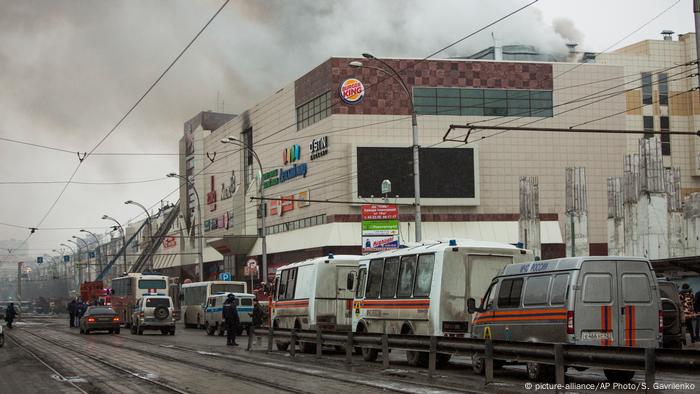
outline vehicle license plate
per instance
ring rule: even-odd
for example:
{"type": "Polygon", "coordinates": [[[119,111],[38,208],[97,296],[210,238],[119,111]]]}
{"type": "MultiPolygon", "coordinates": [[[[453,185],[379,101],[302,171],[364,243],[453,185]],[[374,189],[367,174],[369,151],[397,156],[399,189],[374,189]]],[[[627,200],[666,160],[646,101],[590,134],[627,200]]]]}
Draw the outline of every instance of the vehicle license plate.
{"type": "Polygon", "coordinates": [[[592,331],[584,331],[581,335],[581,339],[584,340],[611,340],[612,338],[612,332],[592,331]]]}

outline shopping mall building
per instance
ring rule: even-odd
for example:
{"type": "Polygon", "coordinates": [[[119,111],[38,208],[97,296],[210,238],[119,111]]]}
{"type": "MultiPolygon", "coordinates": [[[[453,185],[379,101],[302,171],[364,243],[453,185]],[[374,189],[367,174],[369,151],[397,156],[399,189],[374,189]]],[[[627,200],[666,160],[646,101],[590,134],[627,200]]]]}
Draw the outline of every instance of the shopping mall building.
{"type": "Polygon", "coordinates": [[[202,112],[186,123],[181,145],[180,173],[193,183],[181,187],[180,201],[185,236],[180,236],[182,257],[176,263],[154,262],[155,268],[165,270],[194,264],[197,232],[191,229],[199,223],[196,190],[200,198],[205,254],[205,272],[208,278],[225,271],[242,280],[248,261],[261,262],[262,248],[259,189],[262,182],[269,272],[284,264],[319,255],[361,252],[361,204],[384,202],[399,204],[400,242],[415,242],[411,98],[386,66],[396,69],[412,96],[417,115],[423,240],[461,238],[518,243],[519,181],[522,176],[537,176],[539,187],[539,215],[543,258],[562,256],[564,252],[565,170],[569,166],[586,168],[589,249],[592,255],[607,255],[607,177],[622,175],[624,154],[637,151],[643,129],[660,132],[664,167],[680,167],[683,194],[700,190],[700,170],[697,162],[700,140],[691,136],[663,133],[700,129],[698,93],[688,91],[697,85],[696,65],[686,65],[696,58],[694,33],[670,39],[646,40],[609,53],[595,55],[572,52],[562,61],[541,61],[535,56],[495,47],[479,53],[478,59],[382,59],[387,64],[364,58],[330,58],[238,115],[202,112]],[[526,131],[448,129],[453,125],[494,125],[639,131],[635,134],[526,131]],[[230,136],[251,148],[260,159],[261,173],[254,152],[221,141],[230,136]],[[381,184],[386,179],[391,181],[391,192],[382,195],[381,184]]]}

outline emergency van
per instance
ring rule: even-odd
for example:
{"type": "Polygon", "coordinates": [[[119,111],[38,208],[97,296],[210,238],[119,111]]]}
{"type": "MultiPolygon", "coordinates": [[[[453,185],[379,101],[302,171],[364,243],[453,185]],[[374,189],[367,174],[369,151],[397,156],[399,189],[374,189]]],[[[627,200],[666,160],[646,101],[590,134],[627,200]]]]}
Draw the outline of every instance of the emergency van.
{"type": "Polygon", "coordinates": [[[220,336],[225,335],[226,328],[222,318],[223,306],[229,294],[234,294],[236,301],[236,305],[239,318],[239,325],[236,335],[241,335],[243,331],[252,325],[252,319],[251,315],[253,311],[253,301],[256,295],[245,293],[238,293],[222,292],[208,297],[205,307],[205,328],[207,335],[214,335],[217,331],[220,336]]]}
{"type": "MultiPolygon", "coordinates": [[[[594,346],[609,346],[651,348],[659,347],[663,325],[657,280],[649,261],[643,258],[607,256],[603,257],[575,257],[508,265],[492,280],[478,308],[474,299],[469,300],[469,312],[473,314],[472,337],[512,341],[558,343],[594,346]]],[[[553,366],[535,363],[527,363],[528,376],[532,380],[540,380],[553,374],[553,366]]],[[[628,382],[634,375],[634,371],[624,370],[605,370],[605,375],[611,382],[628,382]]],[[[476,355],[473,359],[473,367],[476,373],[483,373],[483,360],[476,355]]]]}

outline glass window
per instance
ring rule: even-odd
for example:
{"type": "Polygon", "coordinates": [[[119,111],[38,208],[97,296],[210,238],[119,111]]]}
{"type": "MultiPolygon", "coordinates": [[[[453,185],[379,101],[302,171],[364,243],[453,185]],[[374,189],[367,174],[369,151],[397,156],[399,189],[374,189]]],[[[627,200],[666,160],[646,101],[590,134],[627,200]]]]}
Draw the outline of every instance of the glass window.
{"type": "Polygon", "coordinates": [[[507,116],[507,108],[484,108],[484,115],[487,116],[507,116]]]}
{"type": "Polygon", "coordinates": [[[241,283],[230,283],[226,284],[211,284],[210,293],[226,292],[230,292],[243,293],[245,289],[244,285],[241,283]]]}
{"type": "Polygon", "coordinates": [[[399,276],[399,280],[397,293],[397,297],[401,297],[406,298],[411,296],[413,289],[413,285],[415,277],[416,269],[416,256],[404,256],[401,260],[401,267],[399,276]]]}
{"type": "Polygon", "coordinates": [[[330,116],[330,91],[328,91],[314,98],[308,102],[297,107],[297,130],[298,130],[315,123],[329,116],[330,116]]]}
{"type": "Polygon", "coordinates": [[[356,291],[356,298],[360,298],[358,299],[364,298],[365,294],[365,288],[367,276],[366,275],[367,271],[364,267],[359,270],[358,277],[358,285],[356,291]]]}
{"type": "Polygon", "coordinates": [[[384,270],[381,288],[381,298],[393,298],[395,295],[398,276],[399,266],[399,257],[393,257],[385,259],[384,270]]]}
{"type": "Polygon", "coordinates": [[[510,99],[525,100],[529,100],[530,96],[530,92],[527,90],[508,90],[507,93],[507,98],[510,99]]]}
{"type": "Polygon", "coordinates": [[[527,279],[523,299],[523,305],[525,306],[546,305],[548,297],[550,280],[552,276],[541,276],[537,277],[531,277],[527,279]]]}
{"type": "Polygon", "coordinates": [[[652,104],[652,85],[651,74],[647,72],[643,72],[641,75],[642,100],[642,104],[652,104]]]}
{"type": "Polygon", "coordinates": [[[381,283],[381,279],[383,270],[384,260],[382,259],[375,259],[370,261],[370,266],[368,276],[368,282],[367,287],[366,298],[378,298],[380,293],[381,283]]]}
{"type": "Polygon", "coordinates": [[[654,121],[653,116],[644,116],[643,118],[643,122],[644,132],[645,130],[644,138],[648,139],[653,137],[655,135],[652,133],[648,133],[645,131],[653,131],[654,129],[654,121]]]}
{"type": "Polygon", "coordinates": [[[481,89],[461,89],[461,97],[464,98],[471,98],[482,99],[483,102],[483,95],[484,97],[483,90],[481,89]]]}
{"type": "Polygon", "coordinates": [[[280,277],[278,289],[278,300],[284,300],[286,299],[285,294],[286,296],[286,285],[288,278],[289,270],[283,270],[280,277]]]}
{"type": "Polygon", "coordinates": [[[415,97],[436,97],[436,89],[434,88],[427,88],[415,87],[413,91],[414,98],[415,97]]]}
{"type": "Polygon", "coordinates": [[[239,305],[244,306],[252,306],[253,304],[253,300],[249,298],[241,298],[236,300],[240,300],[239,303],[239,305]]]}
{"type": "Polygon", "coordinates": [[[530,99],[533,100],[547,100],[551,102],[552,100],[552,92],[550,91],[530,91],[530,99]]]}
{"type": "Polygon", "coordinates": [[[296,278],[297,268],[293,268],[289,270],[288,269],[289,273],[286,288],[285,298],[289,300],[294,299],[296,278]]]}
{"type": "Polygon", "coordinates": [[[417,114],[426,115],[435,115],[436,113],[436,107],[434,106],[415,106],[414,108],[417,114]]]}
{"type": "Polygon", "coordinates": [[[91,307],[87,309],[88,314],[92,315],[105,314],[115,315],[116,313],[113,309],[106,307],[91,307]]]}
{"type": "Polygon", "coordinates": [[[166,289],[166,281],[161,279],[157,280],[156,279],[148,280],[141,279],[138,283],[138,288],[141,289],[166,289]]]}
{"type": "Polygon", "coordinates": [[[569,277],[568,273],[563,275],[556,275],[553,280],[552,284],[550,304],[553,306],[564,305],[566,301],[568,294],[568,287],[569,277]]]}
{"type": "Polygon", "coordinates": [[[170,307],[170,299],[166,298],[147,298],[146,301],[146,307],[166,307],[166,308],[170,307]]]}
{"type": "Polygon", "coordinates": [[[498,297],[498,308],[516,308],[520,306],[520,299],[522,288],[523,282],[523,278],[517,278],[515,279],[506,279],[502,281],[499,292],[498,297]]]}
{"type": "Polygon", "coordinates": [[[454,107],[459,108],[460,104],[460,100],[461,99],[457,98],[438,97],[437,100],[437,106],[440,107],[454,107]]]}
{"type": "Polygon", "coordinates": [[[459,98],[460,96],[460,89],[448,88],[437,88],[436,93],[437,97],[454,97],[459,98]]]}
{"type": "Polygon", "coordinates": [[[413,293],[414,297],[427,297],[430,293],[432,283],[434,259],[434,255],[432,253],[427,255],[420,255],[418,259],[414,291],[413,293]]]}
{"type": "Polygon", "coordinates": [[[436,104],[436,98],[432,97],[414,97],[414,105],[419,106],[435,106],[436,104]]]}
{"type": "Polygon", "coordinates": [[[623,299],[625,303],[647,303],[651,301],[651,289],[647,275],[643,274],[622,274],[622,281],[623,299]]]}
{"type": "Polygon", "coordinates": [[[484,114],[484,110],[481,106],[477,107],[463,106],[461,109],[461,115],[464,116],[483,116],[484,114]]]}
{"type": "Polygon", "coordinates": [[[669,129],[669,116],[660,116],[660,125],[661,135],[660,135],[662,155],[666,156],[671,155],[671,149],[669,129]]]}
{"type": "Polygon", "coordinates": [[[499,99],[506,99],[507,97],[507,93],[505,90],[495,89],[485,89],[484,92],[484,97],[486,100],[499,99]]]}
{"type": "Polygon", "coordinates": [[[659,101],[659,104],[664,105],[668,105],[668,75],[665,73],[659,73],[658,76],[659,101]]]}
{"type": "Polygon", "coordinates": [[[590,273],[584,275],[583,282],[583,286],[582,299],[584,303],[611,303],[611,289],[612,279],[610,274],[604,273],[590,273]]]}

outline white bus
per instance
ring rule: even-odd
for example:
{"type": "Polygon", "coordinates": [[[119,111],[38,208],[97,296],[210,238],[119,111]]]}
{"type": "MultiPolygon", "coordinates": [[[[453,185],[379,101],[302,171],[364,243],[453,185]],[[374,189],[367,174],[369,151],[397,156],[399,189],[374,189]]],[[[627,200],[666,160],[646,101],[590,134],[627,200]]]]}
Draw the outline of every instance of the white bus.
{"type": "Polygon", "coordinates": [[[131,326],[131,314],[133,308],[136,304],[136,300],[140,298],[145,294],[154,293],[167,295],[168,291],[168,277],[155,273],[130,273],[125,276],[113,279],[112,284],[111,306],[122,320],[127,328],[131,326]]]}
{"type": "MultiPolygon", "coordinates": [[[[272,322],[274,328],[320,329],[324,331],[349,331],[351,327],[352,303],[359,260],[362,256],[350,255],[340,255],[336,256],[332,255],[307,260],[280,267],[276,273],[274,297],[272,308],[272,322]]],[[[300,342],[302,352],[315,352],[315,343],[300,342]]],[[[290,343],[281,341],[276,343],[279,350],[285,350],[290,343]]]]}
{"type": "MultiPolygon", "coordinates": [[[[495,276],[508,264],[533,260],[532,252],[509,244],[468,240],[450,240],[446,242],[425,242],[417,246],[365,255],[359,263],[358,284],[353,305],[353,331],[359,333],[380,333],[408,335],[445,336],[465,337],[469,334],[471,323],[467,302],[469,298],[482,296],[495,276]]],[[[407,351],[407,360],[412,366],[427,364],[427,353],[407,351]]],[[[365,360],[371,361],[377,359],[378,349],[363,348],[362,353],[365,360]]],[[[438,354],[438,363],[443,364],[449,361],[451,354],[438,354]]]]}
{"type": "Polygon", "coordinates": [[[181,286],[180,295],[180,309],[182,314],[185,327],[189,327],[204,328],[205,318],[205,309],[208,298],[214,294],[227,292],[238,293],[247,293],[247,284],[243,281],[207,281],[203,282],[186,283],[181,286]]]}

